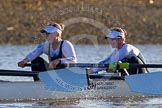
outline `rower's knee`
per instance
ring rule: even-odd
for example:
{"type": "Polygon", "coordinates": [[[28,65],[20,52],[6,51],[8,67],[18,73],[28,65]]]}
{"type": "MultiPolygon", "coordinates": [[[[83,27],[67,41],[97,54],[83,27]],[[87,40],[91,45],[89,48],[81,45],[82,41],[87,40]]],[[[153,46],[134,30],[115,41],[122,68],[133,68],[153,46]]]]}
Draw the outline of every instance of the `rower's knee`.
{"type": "Polygon", "coordinates": [[[31,62],[31,67],[32,71],[46,71],[47,70],[46,67],[46,62],[43,58],[39,57],[38,57],[31,62]]]}

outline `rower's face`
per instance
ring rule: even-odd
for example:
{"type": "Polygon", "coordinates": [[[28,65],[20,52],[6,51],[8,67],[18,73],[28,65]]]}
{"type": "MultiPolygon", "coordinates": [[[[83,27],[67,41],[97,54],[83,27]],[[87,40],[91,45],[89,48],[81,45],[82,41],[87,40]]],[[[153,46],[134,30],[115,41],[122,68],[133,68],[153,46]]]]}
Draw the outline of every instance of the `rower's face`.
{"type": "Polygon", "coordinates": [[[46,40],[51,44],[56,41],[57,35],[56,31],[55,33],[46,33],[46,40]]]}
{"type": "Polygon", "coordinates": [[[111,39],[113,38],[108,38],[108,42],[111,44],[112,48],[115,48],[120,49],[122,47],[124,40],[121,38],[115,38],[111,39]]]}
{"type": "Polygon", "coordinates": [[[109,43],[110,45],[111,43],[112,48],[118,48],[120,40],[120,38],[107,38],[107,39],[109,43]]]}

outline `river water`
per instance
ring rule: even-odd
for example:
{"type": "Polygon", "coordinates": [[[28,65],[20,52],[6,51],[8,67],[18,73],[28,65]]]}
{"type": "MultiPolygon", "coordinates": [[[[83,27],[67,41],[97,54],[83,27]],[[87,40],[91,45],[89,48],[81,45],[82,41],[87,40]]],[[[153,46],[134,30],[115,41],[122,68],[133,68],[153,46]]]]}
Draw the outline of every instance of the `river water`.
{"type": "MultiPolygon", "coordinates": [[[[151,108],[153,107],[158,108],[162,107],[162,99],[161,97],[155,98],[134,98],[130,97],[132,98],[123,98],[93,99],[89,99],[61,100],[56,101],[58,100],[39,101],[35,101],[15,102],[16,101],[10,102],[0,102],[0,108],[3,107],[16,107],[14,108],[21,107],[42,107],[40,108],[49,107],[63,107],[88,108],[94,107],[97,108],[110,108],[114,107],[114,108],[118,107],[123,108],[127,107],[136,108],[138,107],[143,108],[151,108]]],[[[5,45],[1,45],[0,48],[0,58],[1,56],[0,65],[0,69],[5,69],[10,70],[8,69],[19,70],[29,70],[31,69],[27,67],[22,69],[22,68],[17,67],[17,62],[24,58],[24,56],[35,48],[35,45],[27,46],[21,46],[5,45]]],[[[108,45],[75,45],[75,49],[77,54],[78,62],[85,63],[95,63],[103,59],[109,55],[113,49],[108,45]]],[[[162,45],[135,45],[136,47],[140,49],[144,56],[147,63],[162,63],[162,45]]],[[[22,78],[20,77],[16,78],[12,78],[0,76],[0,79],[5,80],[9,80],[13,81],[19,79],[20,81],[25,80],[31,80],[31,78],[22,78]]],[[[162,69],[148,69],[151,71],[159,71],[162,69]]],[[[41,56],[46,59],[48,58],[44,55],[41,56]]]]}

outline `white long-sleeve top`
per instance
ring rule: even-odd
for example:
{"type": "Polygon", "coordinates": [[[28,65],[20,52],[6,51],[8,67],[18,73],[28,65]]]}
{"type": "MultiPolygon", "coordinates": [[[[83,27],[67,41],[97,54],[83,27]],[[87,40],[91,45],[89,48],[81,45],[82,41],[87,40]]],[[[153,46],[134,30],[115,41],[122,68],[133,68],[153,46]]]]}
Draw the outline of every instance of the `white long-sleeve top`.
{"type": "MultiPolygon", "coordinates": [[[[139,49],[138,49],[132,45],[128,44],[123,44],[123,46],[119,49],[114,49],[114,51],[105,59],[99,62],[98,64],[107,64],[112,62],[116,62],[120,61],[125,58],[131,58],[133,56],[138,56],[140,52],[139,49]]],[[[92,68],[92,71],[95,72],[100,71],[105,69],[103,68],[92,68]]]]}
{"type": "MultiPolygon", "coordinates": [[[[52,47],[52,45],[49,44],[48,42],[49,41],[45,41],[45,42],[38,45],[36,49],[27,55],[26,58],[30,61],[34,60],[36,58],[42,54],[44,53],[45,54],[48,56],[49,54],[49,50],[50,49],[50,58],[51,57],[57,56],[59,53],[61,42],[59,42],[59,44],[56,50],[55,51],[52,47]],[[50,48],[49,47],[49,45],[50,45],[50,48]]],[[[66,40],[65,39],[62,45],[62,53],[64,56],[64,58],[61,58],[61,63],[76,63],[77,61],[77,59],[75,51],[73,46],[72,43],[66,40]]]]}

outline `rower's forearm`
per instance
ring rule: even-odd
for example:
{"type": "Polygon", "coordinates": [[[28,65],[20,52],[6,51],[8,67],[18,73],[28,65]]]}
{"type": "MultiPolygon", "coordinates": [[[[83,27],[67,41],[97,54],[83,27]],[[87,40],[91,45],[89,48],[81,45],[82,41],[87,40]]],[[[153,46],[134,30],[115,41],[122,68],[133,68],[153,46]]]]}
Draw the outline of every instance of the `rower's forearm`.
{"type": "Polygon", "coordinates": [[[77,63],[77,59],[74,57],[68,57],[66,58],[60,58],[62,64],[67,63],[77,63]]]}

